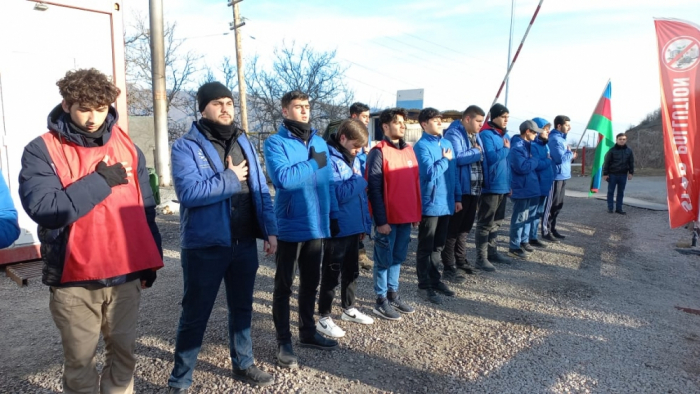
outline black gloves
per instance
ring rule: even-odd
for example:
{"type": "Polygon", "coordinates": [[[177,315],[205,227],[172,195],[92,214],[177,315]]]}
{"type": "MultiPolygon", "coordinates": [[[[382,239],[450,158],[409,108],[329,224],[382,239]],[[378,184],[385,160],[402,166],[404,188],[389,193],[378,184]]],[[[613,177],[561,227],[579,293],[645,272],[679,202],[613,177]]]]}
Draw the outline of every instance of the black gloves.
{"type": "Polygon", "coordinates": [[[338,219],[331,219],[330,222],[330,227],[331,237],[336,237],[340,232],[341,231],[339,226],[338,219]]]}
{"type": "Polygon", "coordinates": [[[100,161],[96,167],[96,172],[102,176],[110,187],[114,187],[123,184],[128,184],[127,174],[126,170],[122,164],[118,163],[108,166],[104,161],[100,161]]]}
{"type": "Polygon", "coordinates": [[[152,270],[153,269],[149,269],[147,270],[141,271],[141,275],[140,279],[145,282],[145,287],[150,288],[153,284],[157,277],[156,271],[152,270]]]}
{"type": "Polygon", "coordinates": [[[315,160],[317,162],[319,169],[324,168],[327,164],[327,157],[326,152],[316,152],[315,147],[311,147],[310,154],[310,158],[315,160]]]}

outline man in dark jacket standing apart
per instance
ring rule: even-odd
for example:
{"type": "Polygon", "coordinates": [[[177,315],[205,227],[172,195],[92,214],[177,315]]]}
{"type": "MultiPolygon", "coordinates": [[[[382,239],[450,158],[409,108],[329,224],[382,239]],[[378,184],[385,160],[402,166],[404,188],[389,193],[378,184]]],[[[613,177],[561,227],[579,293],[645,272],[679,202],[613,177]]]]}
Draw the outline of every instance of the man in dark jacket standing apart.
{"type": "Polygon", "coordinates": [[[324,337],[317,332],[314,317],[315,298],[320,280],[320,269],[322,261],[323,239],[330,237],[330,213],[338,211],[332,182],[332,173],[328,163],[328,145],[310,125],[310,107],[308,95],[300,91],[291,91],[282,96],[281,102],[284,119],[277,132],[265,141],[264,152],[269,175],[275,188],[275,212],[279,228],[279,244],[276,256],[276,267],[272,311],[278,342],[278,365],[285,368],[298,367],[297,357],[293,351],[290,324],[290,299],[294,277],[298,268],[299,274],[298,311],[299,317],[299,341],[301,346],[325,350],[337,349],[338,342],[324,337]]]}
{"type": "Polygon", "coordinates": [[[234,378],[256,386],[264,386],[274,383],[271,375],[258,369],[254,364],[251,334],[253,291],[258,265],[257,238],[264,239],[264,249],[267,254],[273,254],[277,246],[277,228],[268,187],[258,158],[244,131],[234,121],[234,106],[232,92],[219,82],[210,82],[201,86],[197,93],[198,105],[202,118],[193,124],[189,132],[177,140],[172,147],[173,178],[175,190],[181,205],[181,257],[183,270],[184,292],[175,348],[175,362],[169,381],[170,393],[184,393],[192,383],[192,377],[208,320],[212,311],[221,282],[225,285],[228,309],[229,345],[234,378]]]}
{"type": "Polygon", "coordinates": [[[490,119],[479,134],[484,154],[483,167],[484,180],[477,212],[477,227],[475,238],[477,253],[476,267],[485,271],[496,271],[491,262],[508,263],[508,259],[497,252],[497,240],[498,230],[505,216],[507,196],[510,192],[510,169],[508,163],[508,156],[510,145],[506,128],[509,117],[509,110],[501,104],[495,104],[490,110],[490,119]]]}
{"type": "Polygon", "coordinates": [[[623,132],[616,136],[616,145],[608,151],[605,157],[603,167],[603,177],[608,183],[607,204],[608,202],[608,212],[613,214],[613,199],[615,192],[617,186],[617,196],[615,200],[615,212],[624,215],[627,213],[622,209],[623,204],[624,192],[627,181],[632,179],[634,172],[634,156],[632,151],[626,144],[627,138],[623,132]]]}
{"type": "Polygon", "coordinates": [[[556,229],[557,218],[563,207],[566,185],[566,181],[571,178],[571,163],[577,156],[576,152],[572,151],[566,142],[567,134],[571,128],[570,123],[570,117],[563,115],[557,115],[554,121],[555,130],[550,133],[547,145],[549,149],[553,167],[554,175],[554,182],[549,194],[543,217],[543,226],[542,231],[543,239],[556,244],[560,240],[567,237],[559,233],[556,229]]]}
{"type": "Polygon", "coordinates": [[[104,74],[95,69],[69,71],[57,84],[63,100],[48,116],[48,131],[25,146],[19,180],[19,194],[24,209],[37,224],[44,264],[42,282],[50,287],[50,311],[61,336],[64,354],[63,393],[133,393],[133,378],[136,362],[134,351],[141,290],[151,286],[157,277],[155,271],[163,266],[160,234],[155,223],[155,204],[149,182],[144,155],[117,124],[118,114],[111,105],[121,92],[104,74]],[[101,333],[105,339],[105,361],[101,376],[96,369],[96,351],[101,333]],[[137,168],[135,179],[132,168],[137,168]]]}

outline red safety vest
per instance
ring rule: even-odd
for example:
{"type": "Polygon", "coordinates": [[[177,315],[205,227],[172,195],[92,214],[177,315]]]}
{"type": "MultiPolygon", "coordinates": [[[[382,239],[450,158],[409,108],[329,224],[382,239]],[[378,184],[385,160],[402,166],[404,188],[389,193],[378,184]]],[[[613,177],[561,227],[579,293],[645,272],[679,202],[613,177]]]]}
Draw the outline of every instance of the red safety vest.
{"type": "Polygon", "coordinates": [[[398,149],[383,139],[371,149],[381,149],[383,160],[384,202],[388,223],[393,224],[416,223],[421,221],[421,202],[418,161],[412,148],[409,144],[403,149],[398,149]]]}
{"type": "Polygon", "coordinates": [[[138,156],[135,146],[126,133],[115,124],[108,142],[102,147],[83,147],[68,141],[53,131],[41,135],[47,147],[57,174],[64,188],[76,181],[94,172],[96,165],[108,155],[108,166],[122,161],[134,169],[134,176],[129,178],[129,184],[112,187],[112,193],[88,213],[70,225],[70,229],[61,283],[106,279],[148,269],[158,269],[163,267],[163,262],[147,222],[140,187],[136,170],[138,166],[138,156]]]}

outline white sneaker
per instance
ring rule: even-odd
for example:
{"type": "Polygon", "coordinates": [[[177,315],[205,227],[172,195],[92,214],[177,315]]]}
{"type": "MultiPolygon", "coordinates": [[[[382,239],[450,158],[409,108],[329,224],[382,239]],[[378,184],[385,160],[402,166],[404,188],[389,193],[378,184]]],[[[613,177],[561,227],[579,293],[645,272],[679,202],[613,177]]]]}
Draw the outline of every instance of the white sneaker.
{"type": "Polygon", "coordinates": [[[344,310],[341,316],[341,320],[359,323],[368,325],[373,324],[374,320],[373,318],[360,312],[355,308],[351,308],[347,310],[344,310]]]}
{"type": "Polygon", "coordinates": [[[340,338],[345,335],[345,331],[343,330],[334,323],[330,317],[323,317],[317,322],[316,327],[317,331],[327,336],[335,338],[340,338]]]}

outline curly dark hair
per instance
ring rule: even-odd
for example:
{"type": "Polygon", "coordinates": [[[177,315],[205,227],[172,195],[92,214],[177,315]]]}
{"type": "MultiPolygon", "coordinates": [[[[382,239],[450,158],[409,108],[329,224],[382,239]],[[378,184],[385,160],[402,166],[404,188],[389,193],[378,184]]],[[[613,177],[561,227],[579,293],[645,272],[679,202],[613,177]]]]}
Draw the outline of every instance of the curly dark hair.
{"type": "Polygon", "coordinates": [[[61,95],[68,105],[76,103],[94,108],[100,107],[114,103],[121,92],[121,90],[112,83],[106,75],[94,68],[82,69],[67,72],[65,76],[56,83],[59,89],[61,95]]]}

